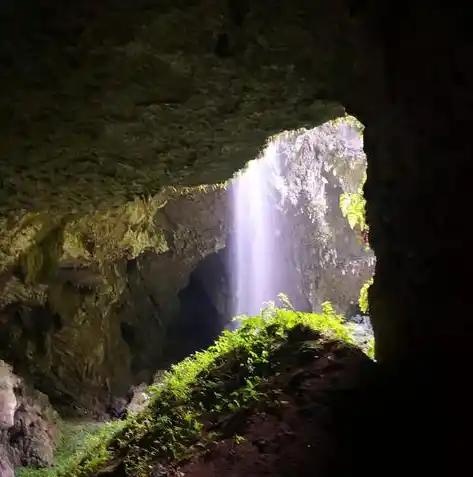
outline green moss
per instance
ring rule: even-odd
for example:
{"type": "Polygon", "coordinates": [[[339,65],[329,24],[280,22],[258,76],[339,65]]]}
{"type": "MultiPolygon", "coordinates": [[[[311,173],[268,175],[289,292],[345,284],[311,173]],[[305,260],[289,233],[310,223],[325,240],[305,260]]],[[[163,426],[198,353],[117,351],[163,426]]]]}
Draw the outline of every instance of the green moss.
{"type": "Polygon", "coordinates": [[[109,428],[106,438],[92,440],[96,445],[79,448],[59,470],[46,475],[77,477],[87,476],[104,469],[111,472],[120,465],[124,466],[128,475],[145,475],[149,465],[159,459],[182,459],[196,451],[195,445],[212,442],[217,436],[204,430],[203,425],[204,416],[210,413],[225,415],[242,410],[263,399],[272,391],[264,385],[283,365],[296,357],[303,344],[310,341],[312,347],[333,340],[344,343],[353,343],[349,327],[344,325],[341,317],[335,314],[330,304],[324,304],[324,314],[309,314],[271,307],[256,317],[239,317],[240,326],[235,332],[225,331],[213,346],[184,360],[165,373],[161,381],[148,389],[152,396],[147,408],[141,414],[129,416],[122,429],[109,428]],[[299,336],[295,341],[292,336],[299,336]]]}
{"type": "Polygon", "coordinates": [[[58,218],[48,214],[26,213],[20,218],[9,220],[0,217],[0,270],[8,267],[18,260],[29,284],[33,284],[50,277],[61,260],[84,263],[99,263],[115,261],[122,258],[133,259],[145,250],[152,250],[158,253],[167,251],[169,247],[166,240],[166,226],[156,220],[157,213],[169,202],[182,196],[192,196],[225,188],[227,184],[223,182],[217,184],[182,187],[169,186],[156,195],[148,197],[139,197],[127,202],[122,206],[87,214],[69,214],[58,218]]]}
{"type": "Polygon", "coordinates": [[[112,423],[86,422],[79,421],[75,422],[59,422],[59,428],[60,436],[58,445],[55,454],[55,461],[56,467],[51,469],[40,469],[22,468],[17,471],[18,477],[55,477],[60,475],[68,469],[77,464],[82,455],[98,447],[102,441],[107,439],[123,425],[123,421],[116,421],[112,423]]]}
{"type": "Polygon", "coordinates": [[[31,284],[35,284],[48,279],[57,267],[61,258],[63,253],[64,235],[64,223],[54,224],[55,225],[44,224],[36,239],[37,241],[31,245],[29,249],[20,256],[19,262],[24,274],[26,283],[31,284]]]}
{"type": "Polygon", "coordinates": [[[148,198],[138,198],[125,204],[124,206],[112,209],[106,212],[99,212],[82,216],[68,222],[65,231],[65,242],[64,247],[65,257],[83,261],[100,262],[117,260],[123,257],[133,258],[145,250],[152,249],[158,252],[167,250],[167,246],[163,231],[154,221],[157,210],[164,206],[173,194],[169,192],[148,198]]]}

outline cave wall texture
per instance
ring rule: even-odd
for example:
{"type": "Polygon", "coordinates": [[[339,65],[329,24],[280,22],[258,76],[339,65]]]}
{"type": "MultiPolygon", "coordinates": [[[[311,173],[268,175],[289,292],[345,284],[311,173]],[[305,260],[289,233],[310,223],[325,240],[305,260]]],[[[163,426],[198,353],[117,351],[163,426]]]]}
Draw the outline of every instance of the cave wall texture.
{"type": "MultiPolygon", "coordinates": [[[[132,384],[151,381],[158,365],[173,361],[183,353],[176,342],[174,351],[168,344],[168,332],[171,325],[175,326],[179,316],[178,292],[186,285],[191,272],[202,258],[224,247],[228,226],[226,219],[226,192],[221,186],[189,191],[167,201],[149,217],[141,216],[151,237],[159,236],[159,247],[145,239],[146,251],[115,259],[99,260],[94,254],[72,261],[67,247],[57,266],[55,273],[39,284],[26,283],[13,271],[6,271],[1,275],[0,346],[2,356],[39,389],[48,395],[56,407],[64,413],[103,412],[112,397],[124,395],[132,384]]],[[[115,249],[111,241],[104,250],[110,251],[115,249]]],[[[120,220],[112,220],[115,226],[120,226],[120,220]]]]}
{"type": "MultiPolygon", "coordinates": [[[[82,1],[72,5],[51,0],[41,3],[32,1],[11,5],[2,18],[0,58],[4,67],[0,81],[0,208],[10,218],[1,225],[5,231],[27,211],[49,212],[60,217],[123,204],[138,194],[157,194],[165,185],[189,185],[224,180],[256,152],[268,134],[303,125],[313,126],[340,113],[339,103],[365,123],[365,149],[369,159],[366,192],[372,245],[377,257],[376,280],[370,295],[379,362],[418,377],[413,387],[431,389],[440,374],[443,380],[440,394],[447,399],[445,388],[454,394],[459,414],[465,398],[445,385],[463,377],[471,365],[472,321],[470,315],[468,278],[472,263],[468,214],[471,147],[467,139],[472,127],[472,94],[469,81],[473,61],[468,18],[459,6],[411,1],[338,0],[331,2],[300,0],[222,2],[214,0],[132,0],[82,1]],[[454,342],[456,358],[455,366],[438,349],[454,342]]],[[[427,421],[417,417],[418,432],[427,421]]],[[[458,440],[457,454],[465,447],[458,440]]]]}

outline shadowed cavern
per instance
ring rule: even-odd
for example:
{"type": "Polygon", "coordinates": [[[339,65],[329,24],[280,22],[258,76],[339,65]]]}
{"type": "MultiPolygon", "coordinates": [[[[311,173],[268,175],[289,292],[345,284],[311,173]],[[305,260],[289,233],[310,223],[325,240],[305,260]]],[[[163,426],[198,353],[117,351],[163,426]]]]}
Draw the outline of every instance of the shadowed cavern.
{"type": "MultiPolygon", "coordinates": [[[[60,231],[64,224],[94,210],[121,205],[138,195],[161,193],[165,186],[213,183],[226,179],[256,153],[267,136],[284,129],[316,125],[347,110],[365,124],[365,150],[368,156],[368,178],[365,189],[371,243],[377,258],[376,279],[370,295],[379,371],[387,383],[375,405],[393,409],[389,417],[382,413],[375,430],[375,450],[388,457],[397,442],[403,457],[411,452],[421,470],[432,463],[430,455],[437,454],[436,470],[448,463],[451,471],[465,459],[462,432],[469,420],[466,392],[461,390],[470,373],[472,330],[467,285],[472,263],[466,207],[469,202],[470,143],[472,94],[469,82],[472,58],[467,15],[458,8],[413,2],[339,0],[332,2],[301,0],[218,2],[214,0],[170,1],[129,0],[85,1],[74,4],[32,1],[3,6],[1,37],[0,161],[1,261],[7,269],[22,255],[10,245],[8,231],[28,212],[46,213],[51,230],[60,231]],[[450,441],[456,460],[440,461],[450,441]],[[419,440],[429,452],[411,450],[419,440]],[[402,432],[402,445],[394,435],[402,432]]],[[[54,259],[54,242],[38,242],[42,258],[54,259]]],[[[22,263],[32,264],[28,254],[22,263]]]]}

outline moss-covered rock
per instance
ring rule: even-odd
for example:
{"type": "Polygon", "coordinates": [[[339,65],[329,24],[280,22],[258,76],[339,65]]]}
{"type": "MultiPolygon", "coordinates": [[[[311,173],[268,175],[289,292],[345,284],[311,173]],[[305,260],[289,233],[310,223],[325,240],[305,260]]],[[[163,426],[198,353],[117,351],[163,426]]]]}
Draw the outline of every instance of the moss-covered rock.
{"type": "MultiPolygon", "coordinates": [[[[341,110],[319,102],[327,78],[313,77],[301,82],[302,64],[313,54],[299,46],[318,40],[320,49],[327,48],[321,63],[335,66],[336,30],[326,37],[296,7],[310,8],[307,1],[293,7],[282,3],[271,9],[258,1],[235,23],[235,7],[230,3],[211,0],[186,3],[152,5],[143,0],[136,2],[110,0],[100,5],[89,1],[67,10],[57,1],[46,12],[38,5],[31,5],[29,11],[12,8],[8,19],[3,18],[2,35],[9,38],[0,51],[2,59],[10,63],[9,73],[2,77],[2,108],[8,121],[2,122],[2,211],[53,209],[55,213],[118,206],[140,194],[155,194],[165,185],[212,183],[224,180],[256,153],[267,136],[281,129],[319,123],[341,110]],[[23,28],[10,29],[7,20],[23,28]],[[9,45],[16,41],[14,53],[9,45]]],[[[349,17],[343,9],[319,7],[324,14],[337,19],[339,27],[349,28],[349,17]]]]}
{"type": "MultiPolygon", "coordinates": [[[[227,227],[224,188],[205,188],[170,190],[165,201],[160,198],[145,202],[138,199],[114,213],[100,214],[65,223],[60,231],[61,247],[50,246],[57,243],[46,235],[46,239],[28,247],[29,255],[21,255],[19,263],[25,266],[5,270],[2,276],[2,295],[0,311],[0,348],[2,355],[26,375],[64,411],[87,409],[103,412],[110,396],[124,394],[132,383],[150,380],[157,366],[165,359],[163,353],[167,329],[179,314],[178,292],[185,284],[191,271],[202,258],[224,246],[227,227]],[[41,257],[35,261],[30,257],[41,257]]],[[[57,234],[58,227],[49,230],[57,234]]]]}
{"type": "MultiPolygon", "coordinates": [[[[334,80],[330,71],[339,61],[334,52],[353,45],[338,45],[339,29],[349,31],[353,26],[347,12],[338,6],[315,8],[301,0],[299,7],[321,14],[320,24],[314,25],[298,8],[280,3],[271,9],[259,2],[241,10],[230,3],[205,0],[191,3],[150,5],[143,0],[137,2],[110,0],[100,5],[88,1],[65,11],[59,2],[52,2],[48,11],[32,3],[29,10],[13,8],[2,16],[2,38],[0,56],[10,69],[1,79],[1,159],[0,216],[12,218],[12,223],[2,225],[0,235],[4,235],[28,214],[40,214],[57,219],[70,214],[81,216],[99,210],[106,213],[131,201],[137,196],[154,197],[167,186],[194,185],[224,181],[256,154],[268,136],[287,128],[314,126],[343,112],[341,107],[325,101],[327,89],[334,80]],[[322,50],[320,71],[310,71],[308,60],[322,50]],[[339,28],[328,32],[323,26],[331,17],[339,28]]],[[[11,256],[10,244],[2,252],[11,256]]]]}
{"type": "MultiPolygon", "coordinates": [[[[58,473],[50,474],[71,477],[95,475],[124,476],[151,475],[155,472],[166,470],[166,475],[178,475],[180,470],[194,476],[195,466],[205,466],[205,460],[233,472],[234,464],[221,459],[219,449],[225,450],[231,442],[242,445],[241,452],[245,454],[247,436],[249,446],[258,445],[256,441],[264,438],[273,450],[265,453],[267,459],[276,457],[275,468],[303,467],[314,452],[318,452],[318,468],[335,464],[328,449],[342,449],[335,423],[338,411],[336,402],[329,403],[328,398],[336,394],[351,393],[359,384],[360,378],[372,371],[375,365],[365,354],[354,346],[350,331],[327,303],[323,314],[317,315],[272,308],[265,310],[262,315],[244,319],[236,332],[227,332],[210,348],[186,359],[175,366],[147,390],[151,398],[146,408],[138,414],[131,414],[122,425],[104,427],[98,440],[96,434],[75,454],[70,455],[68,463],[62,462],[58,473]],[[298,448],[301,459],[288,462],[283,454],[289,448],[298,448]],[[253,434],[259,434],[259,438],[252,439],[253,434]]],[[[251,459],[233,459],[251,473],[259,464],[251,459]]],[[[239,455],[236,447],[232,454],[239,455]]]]}

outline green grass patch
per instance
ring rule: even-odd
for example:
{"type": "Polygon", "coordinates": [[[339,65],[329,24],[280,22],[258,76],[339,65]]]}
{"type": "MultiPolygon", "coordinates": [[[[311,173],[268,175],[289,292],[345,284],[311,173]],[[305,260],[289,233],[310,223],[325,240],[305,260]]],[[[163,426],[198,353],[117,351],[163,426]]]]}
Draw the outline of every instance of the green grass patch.
{"type": "Polygon", "coordinates": [[[69,469],[74,468],[78,465],[84,456],[93,452],[100,447],[102,442],[110,438],[119,428],[125,426],[123,421],[108,422],[108,423],[89,421],[90,422],[78,421],[71,422],[61,421],[59,425],[60,436],[58,445],[55,452],[55,458],[56,466],[53,468],[40,469],[24,468],[17,469],[16,474],[19,477],[55,477],[61,475],[66,475],[69,469]]]}
{"type": "Polygon", "coordinates": [[[219,438],[216,434],[205,429],[204,425],[205,419],[209,414],[230,415],[248,407],[264,398],[268,388],[264,386],[266,380],[275,374],[280,367],[282,352],[289,360],[294,353],[288,334],[297,328],[323,340],[338,340],[354,345],[349,326],[345,325],[329,304],[325,304],[323,314],[300,313],[289,309],[282,309],[271,306],[256,317],[239,317],[240,325],[236,332],[225,331],[213,346],[182,361],[165,373],[162,380],[148,389],[152,396],[146,409],[139,414],[130,416],[124,423],[122,428],[111,428],[88,437],[86,445],[79,448],[52,473],[46,473],[41,475],[64,477],[83,477],[92,475],[99,470],[104,474],[146,476],[153,463],[161,459],[183,459],[196,452],[196,443],[202,446],[219,438]]]}

